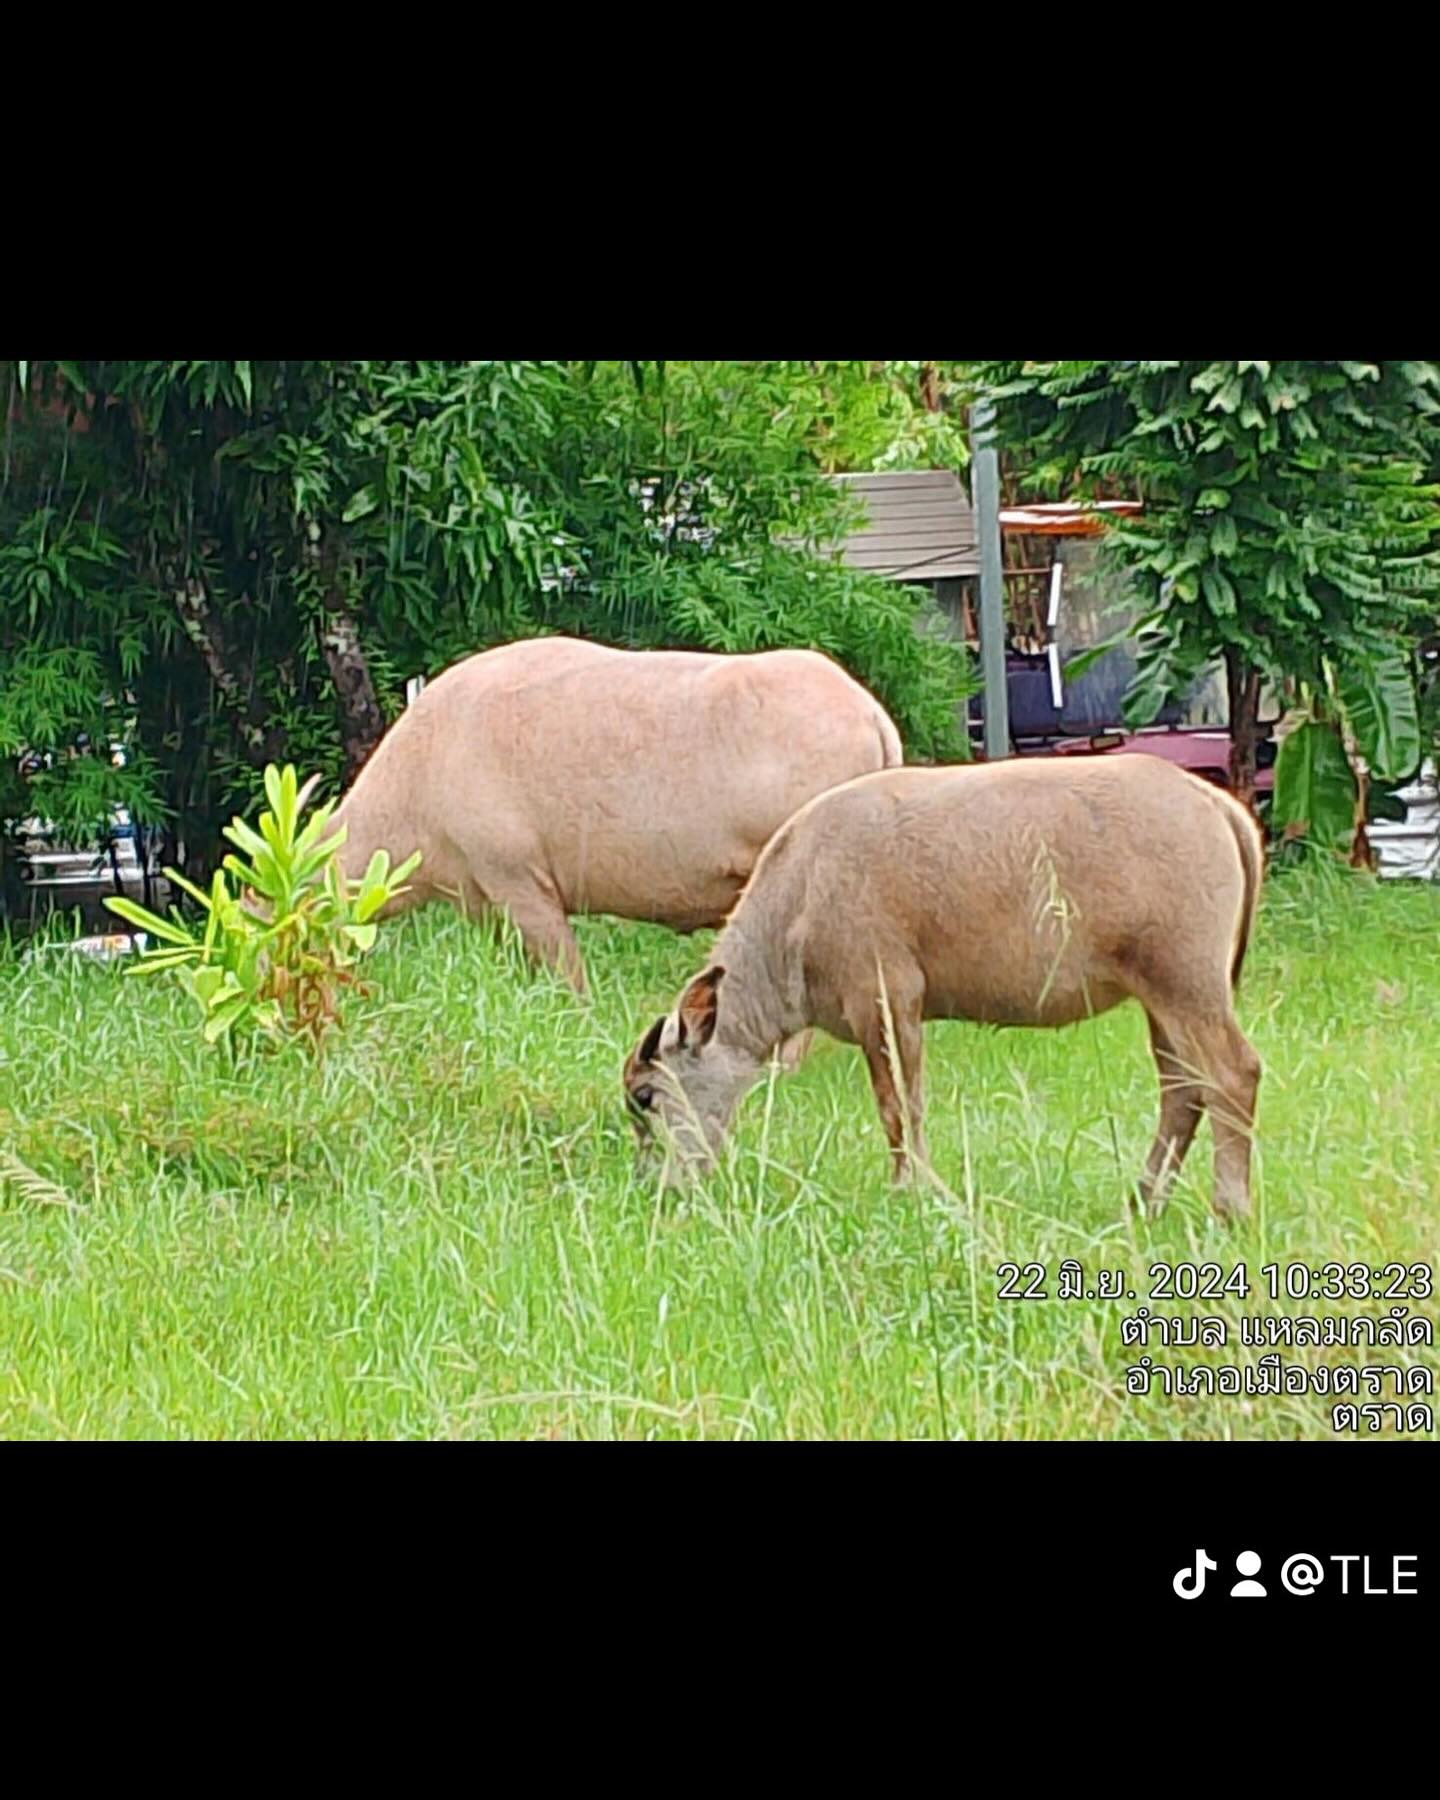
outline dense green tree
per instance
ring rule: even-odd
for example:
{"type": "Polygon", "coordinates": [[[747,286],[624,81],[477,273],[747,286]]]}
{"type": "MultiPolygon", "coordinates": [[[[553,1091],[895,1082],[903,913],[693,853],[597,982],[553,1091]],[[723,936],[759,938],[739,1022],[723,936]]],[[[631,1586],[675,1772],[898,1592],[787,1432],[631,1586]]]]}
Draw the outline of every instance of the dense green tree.
{"type": "Polygon", "coordinates": [[[960,707],[970,683],[966,660],[919,593],[850,572],[814,549],[839,537],[846,501],[826,478],[840,430],[847,459],[940,452],[943,426],[913,429],[945,365],[823,365],[794,363],[230,362],[46,362],[10,364],[0,512],[0,752],[39,752],[41,765],[19,789],[8,769],[0,816],[34,811],[81,836],[117,801],[166,826],[204,860],[227,813],[254,794],[264,763],[285,756],[340,783],[359,766],[403,701],[405,679],[515,636],[565,629],[621,644],[748,649],[803,642],[835,654],[891,708],[915,755],[963,754],[960,707]],[[129,757],[116,767],[107,750],[123,740],[129,757]]]}
{"type": "MultiPolygon", "coordinates": [[[[1001,440],[1029,460],[1029,483],[1040,492],[1091,492],[1120,483],[1144,499],[1144,516],[1115,525],[1110,541],[1148,601],[1128,716],[1146,723],[1215,656],[1224,656],[1231,706],[1233,787],[1253,799],[1257,707],[1262,677],[1292,685],[1310,712],[1307,731],[1288,743],[1276,814],[1296,830],[1320,829],[1319,778],[1334,775],[1343,715],[1377,776],[1402,778],[1419,758],[1411,659],[1420,621],[1433,615],[1440,590],[1436,490],[1426,479],[1436,440],[1440,376],[1429,362],[1111,362],[980,363],[975,373],[997,399],[1001,440]]],[[[1337,815],[1333,803],[1323,809],[1332,836],[1337,815]]]]}

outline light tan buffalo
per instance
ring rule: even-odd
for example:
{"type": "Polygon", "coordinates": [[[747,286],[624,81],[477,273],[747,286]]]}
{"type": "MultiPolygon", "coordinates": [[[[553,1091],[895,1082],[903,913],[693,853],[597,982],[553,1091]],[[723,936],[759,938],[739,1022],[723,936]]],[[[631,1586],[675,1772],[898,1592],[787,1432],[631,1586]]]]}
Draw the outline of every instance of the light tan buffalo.
{"type": "Polygon", "coordinates": [[[582,994],[586,975],[567,916],[604,912],[688,931],[722,924],[771,834],[805,802],[832,785],[902,763],[899,733],[881,706],[834,663],[813,651],[783,650],[736,656],[664,651],[626,652],[561,636],[521,641],[468,658],[435,679],[385,735],[336,813],[349,835],[342,854],[346,874],[359,876],[376,847],[401,860],[418,848],[424,857],[401,907],[444,896],[470,914],[508,912],[531,955],[560,970],[582,994]]]}
{"type": "Polygon", "coordinates": [[[688,984],[670,1017],[657,1021],[626,1063],[623,1085],[642,1140],[656,1120],[683,1168],[707,1165],[775,1044],[813,1025],[863,1049],[898,1178],[926,1156],[922,1119],[922,1024],[927,1019],[961,1019],[1013,1026],[1065,1026],[1134,997],[1146,1010],[1161,1086],[1160,1122],[1141,1188],[1156,1207],[1208,1109],[1215,1141],[1215,1209],[1224,1216],[1246,1212],[1259,1059],[1236,1023],[1232,999],[1251,931],[1263,873],[1262,840],[1253,819],[1232,797],[1152,756],[1021,761],[942,769],[904,768],[855,779],[807,803],[769,843],[704,972],[688,984]]]}

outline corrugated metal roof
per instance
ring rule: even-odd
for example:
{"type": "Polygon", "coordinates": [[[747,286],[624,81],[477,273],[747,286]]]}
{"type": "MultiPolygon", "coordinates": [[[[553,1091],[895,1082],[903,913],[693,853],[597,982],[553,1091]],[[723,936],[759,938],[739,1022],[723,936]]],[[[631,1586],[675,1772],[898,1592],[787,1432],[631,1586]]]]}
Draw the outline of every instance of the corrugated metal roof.
{"type": "Polygon", "coordinates": [[[866,522],[838,547],[846,565],[899,580],[925,581],[979,575],[979,556],[974,518],[967,494],[954,470],[838,475],[830,478],[863,501],[866,522]]]}

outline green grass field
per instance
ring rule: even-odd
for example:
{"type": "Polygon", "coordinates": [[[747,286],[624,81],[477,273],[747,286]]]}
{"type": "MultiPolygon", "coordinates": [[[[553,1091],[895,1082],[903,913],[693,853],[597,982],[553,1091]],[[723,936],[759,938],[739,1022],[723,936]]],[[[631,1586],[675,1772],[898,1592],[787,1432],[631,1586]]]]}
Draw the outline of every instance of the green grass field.
{"type": "MultiPolygon", "coordinates": [[[[1330,1438],[1330,1401],[1319,1398],[1130,1397],[1117,1303],[998,1298],[1000,1263],[1060,1263],[1125,1270],[1144,1304],[1152,1262],[1289,1263],[1434,1263],[1440,1238],[1440,890],[1320,872],[1272,879],[1242,993],[1241,1018],[1263,1056],[1255,1221],[1229,1232],[1210,1219],[1208,1127],[1163,1218],[1136,1222],[1123,1203],[1154,1129],[1155,1093],[1142,1016],[1133,1006],[1066,1033],[995,1032],[955,1023],[928,1028],[929,1136],[940,1185],[893,1191],[861,1057],[821,1037],[807,1065],[750,1096],[728,1164],[683,1202],[636,1181],[617,1079],[622,1054],[701,962],[705,942],[597,919],[579,928],[595,991],[588,1007],[444,908],[389,927],[369,967],[379,990],[317,1066],[301,1051],[247,1056],[233,1071],[202,1049],[183,994],[54,952],[0,968],[0,1437],[1330,1438]]],[[[1286,1353],[1287,1360],[1436,1361],[1420,1349],[1286,1353]]],[[[1338,1308],[1267,1301],[1208,1302],[1218,1316],[1338,1308]]],[[[1261,1353],[1233,1342],[1210,1361],[1243,1365],[1261,1353]]]]}

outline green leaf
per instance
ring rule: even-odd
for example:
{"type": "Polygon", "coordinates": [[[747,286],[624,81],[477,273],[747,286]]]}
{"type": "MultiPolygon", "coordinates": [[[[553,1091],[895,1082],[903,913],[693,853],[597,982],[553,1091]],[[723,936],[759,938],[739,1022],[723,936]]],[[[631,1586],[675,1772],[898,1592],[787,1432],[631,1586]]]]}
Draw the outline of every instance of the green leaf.
{"type": "Polygon", "coordinates": [[[330,838],[310,848],[307,853],[298,857],[294,866],[295,880],[303,882],[308,881],[320,867],[334,866],[332,859],[336,851],[344,844],[348,832],[343,827],[330,838]]]}
{"type": "Polygon", "coordinates": [[[242,994],[227,1001],[212,1012],[204,1025],[203,1034],[205,1041],[212,1044],[232,1029],[250,1008],[250,1001],[242,994]]]}
{"type": "MultiPolygon", "coordinates": [[[[250,888],[269,899],[277,897],[283,885],[278,876],[273,858],[268,851],[252,865],[245,863],[232,853],[227,854],[221,868],[234,875],[242,890],[250,888]]],[[[234,903],[236,897],[229,894],[228,889],[224,899],[228,903],[234,903]]]]}
{"type": "Polygon", "coordinates": [[[226,987],[228,971],[212,966],[195,970],[191,980],[192,990],[200,1001],[208,1006],[226,987]]]}
{"type": "MultiPolygon", "coordinates": [[[[304,855],[317,845],[330,820],[336,804],[333,800],[315,809],[310,818],[295,840],[295,850],[304,855]]],[[[337,848],[345,842],[348,834],[347,827],[341,825],[331,839],[327,840],[325,850],[328,856],[331,846],[337,848]]]]}
{"type": "Polygon", "coordinates": [[[1174,693],[1178,679],[1164,654],[1147,654],[1139,663],[1122,702],[1122,720],[1131,730],[1151,725],[1174,693]]]}
{"type": "Polygon", "coordinates": [[[209,910],[212,906],[212,898],[178,871],[172,868],[168,868],[164,871],[168,879],[187,893],[203,907],[209,910]]]}
{"type": "Polygon", "coordinates": [[[1232,415],[1241,404],[1243,396],[1243,387],[1239,376],[1226,380],[1207,405],[1206,411],[1219,410],[1232,415]]]}
{"type": "Polygon", "coordinates": [[[1067,681],[1077,680],[1115,650],[1131,640],[1132,632],[1126,630],[1077,654],[1064,665],[1063,674],[1067,681]]]}
{"type": "MultiPolygon", "coordinates": [[[[293,830],[298,784],[294,766],[287,764],[282,770],[269,763],[264,772],[263,780],[266,796],[281,831],[288,836],[293,830]]],[[[243,822],[237,819],[233,822],[239,826],[243,822]]]]}
{"type": "Polygon", "coordinates": [[[1303,837],[1318,846],[1334,848],[1344,843],[1353,827],[1357,791],[1354,777],[1336,726],[1311,720],[1295,729],[1283,742],[1275,766],[1275,783],[1271,811],[1272,824],[1291,837],[1303,837]]]}
{"type": "Polygon", "coordinates": [[[128,972],[135,974],[149,974],[184,966],[196,960],[200,954],[200,947],[197,943],[185,947],[161,949],[147,952],[139,959],[130,965],[128,972]]]}
{"type": "Polygon", "coordinates": [[[342,523],[349,524],[367,516],[376,510],[380,503],[379,497],[372,485],[367,484],[356,491],[347,503],[342,513],[342,523]]]}
{"type": "Polygon", "coordinates": [[[223,835],[252,858],[257,860],[270,854],[270,848],[264,836],[237,817],[221,831],[223,835]]]}
{"type": "Polygon", "coordinates": [[[151,977],[173,969],[180,969],[192,962],[201,954],[197,945],[188,950],[172,949],[148,953],[128,966],[125,971],[126,977],[151,977]]]}
{"type": "Polygon", "coordinates": [[[1339,673],[1339,688],[1359,749],[1376,780],[1398,786],[1416,772],[1423,756],[1423,742],[1415,684],[1406,658],[1397,651],[1365,664],[1346,666],[1339,673]]]}
{"type": "Polygon", "coordinates": [[[1237,601],[1234,588],[1228,578],[1220,571],[1206,568],[1202,574],[1201,579],[1203,590],[1210,609],[1217,617],[1233,617],[1237,610],[1237,601]]]}
{"type": "Polygon", "coordinates": [[[172,922],[162,918],[128,898],[107,896],[104,905],[123,920],[166,942],[188,948],[196,946],[193,934],[172,922]]]}
{"type": "Polygon", "coordinates": [[[251,1015],[258,1027],[263,1031],[277,1038],[283,1034],[284,1016],[277,1002],[272,1000],[260,1003],[255,1006],[251,1015]]]}

